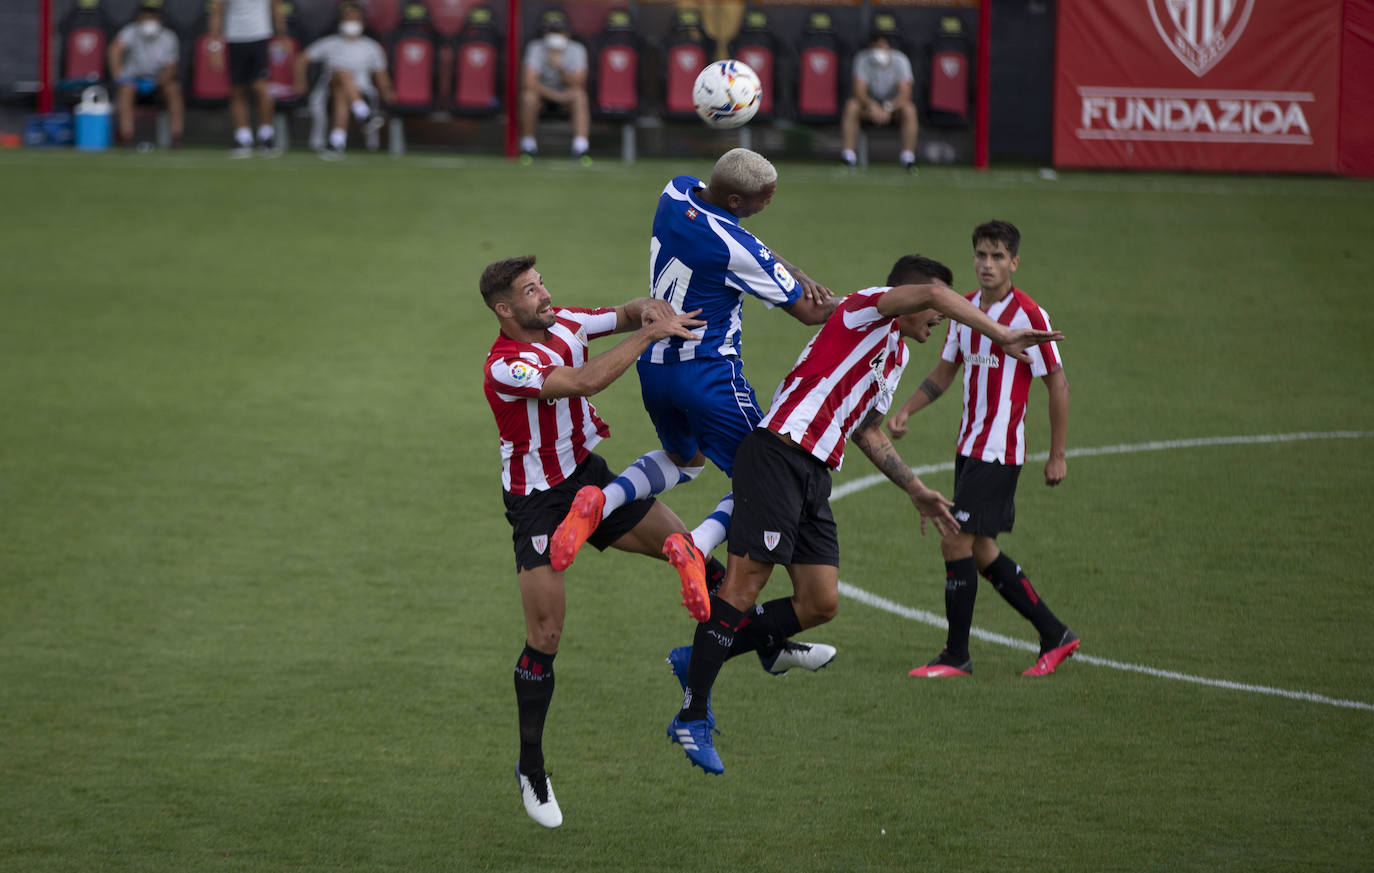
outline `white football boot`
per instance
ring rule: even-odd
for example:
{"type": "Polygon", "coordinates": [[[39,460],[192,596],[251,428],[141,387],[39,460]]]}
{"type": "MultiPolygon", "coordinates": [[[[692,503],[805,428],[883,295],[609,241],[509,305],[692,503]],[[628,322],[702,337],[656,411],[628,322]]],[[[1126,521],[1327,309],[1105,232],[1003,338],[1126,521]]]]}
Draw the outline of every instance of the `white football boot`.
{"type": "Polygon", "coordinates": [[[544,827],[553,828],[561,826],[563,819],[550,782],[546,774],[541,771],[532,778],[521,773],[517,766],[516,773],[526,811],[531,818],[544,827]]]}

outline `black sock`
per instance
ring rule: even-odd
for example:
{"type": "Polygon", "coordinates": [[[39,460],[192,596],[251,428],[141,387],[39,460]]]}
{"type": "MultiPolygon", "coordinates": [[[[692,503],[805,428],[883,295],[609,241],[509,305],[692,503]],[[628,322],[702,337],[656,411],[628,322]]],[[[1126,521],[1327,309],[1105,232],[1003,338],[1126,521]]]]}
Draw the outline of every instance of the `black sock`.
{"type": "Polygon", "coordinates": [[[709,622],[699,623],[695,633],[687,674],[687,690],[679,718],[686,721],[705,719],[711,688],[733,644],[736,632],[746,615],[720,598],[713,595],[710,599],[711,615],[709,622]]]}
{"type": "Polygon", "coordinates": [[[556,654],[547,654],[536,650],[527,644],[518,660],[514,673],[514,680],[517,702],[520,738],[519,770],[527,776],[542,770],[544,766],[542,747],[542,734],[546,715],[554,692],[554,679],[553,662],[556,654]]]}
{"type": "Polygon", "coordinates": [[[982,572],[997,591],[1009,604],[1034,625],[1043,642],[1053,647],[1063,635],[1065,628],[1036,591],[1020,567],[1004,553],[1000,553],[982,572]]]}
{"type": "Polygon", "coordinates": [[[946,647],[947,658],[954,663],[961,663],[969,660],[968,642],[977,590],[977,573],[975,560],[971,556],[957,561],[946,561],[945,601],[947,618],[949,625],[946,647]]]}
{"type": "Polygon", "coordinates": [[[713,595],[717,594],[725,579],[726,569],[720,561],[708,555],[705,565],[705,572],[708,594],[713,595]]]}
{"type": "Polygon", "coordinates": [[[772,656],[780,650],[783,643],[802,629],[790,597],[776,599],[755,607],[748,615],[748,621],[737,633],[729,654],[730,658],[756,650],[764,657],[772,656]]]}

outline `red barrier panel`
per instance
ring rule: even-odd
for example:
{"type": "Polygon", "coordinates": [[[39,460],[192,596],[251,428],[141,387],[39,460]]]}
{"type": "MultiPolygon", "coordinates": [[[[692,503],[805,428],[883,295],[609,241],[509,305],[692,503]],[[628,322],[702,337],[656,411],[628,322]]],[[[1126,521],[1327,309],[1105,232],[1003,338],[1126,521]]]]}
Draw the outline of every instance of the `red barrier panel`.
{"type": "Polygon", "coordinates": [[[1061,0],[1059,7],[1055,90],[1054,161],[1059,166],[1243,171],[1336,172],[1340,118],[1342,0],[1061,0]]]}
{"type": "Polygon", "coordinates": [[[1345,0],[1341,61],[1341,104],[1339,172],[1349,175],[1374,176],[1374,4],[1366,0],[1345,0]]]}

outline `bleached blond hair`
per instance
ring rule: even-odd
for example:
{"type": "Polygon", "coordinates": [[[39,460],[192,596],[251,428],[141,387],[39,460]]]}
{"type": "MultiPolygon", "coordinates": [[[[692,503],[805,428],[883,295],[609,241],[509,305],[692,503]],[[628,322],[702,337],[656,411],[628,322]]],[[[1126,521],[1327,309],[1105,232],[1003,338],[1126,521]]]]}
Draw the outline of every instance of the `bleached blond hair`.
{"type": "Polygon", "coordinates": [[[778,176],[776,168],[761,154],[745,148],[734,148],[722,155],[714,166],[709,184],[713,191],[751,195],[760,193],[766,186],[776,183],[778,176]]]}

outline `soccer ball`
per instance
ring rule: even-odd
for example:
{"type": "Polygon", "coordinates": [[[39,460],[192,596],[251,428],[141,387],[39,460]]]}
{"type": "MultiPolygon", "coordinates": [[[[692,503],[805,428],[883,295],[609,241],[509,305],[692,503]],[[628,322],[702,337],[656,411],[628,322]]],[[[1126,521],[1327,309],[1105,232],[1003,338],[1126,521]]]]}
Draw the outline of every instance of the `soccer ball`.
{"type": "Polygon", "coordinates": [[[736,128],[750,121],[757,114],[762,94],[761,80],[750,67],[738,60],[731,59],[711,63],[700,72],[693,85],[693,101],[696,112],[708,126],[720,129],[736,128]]]}

